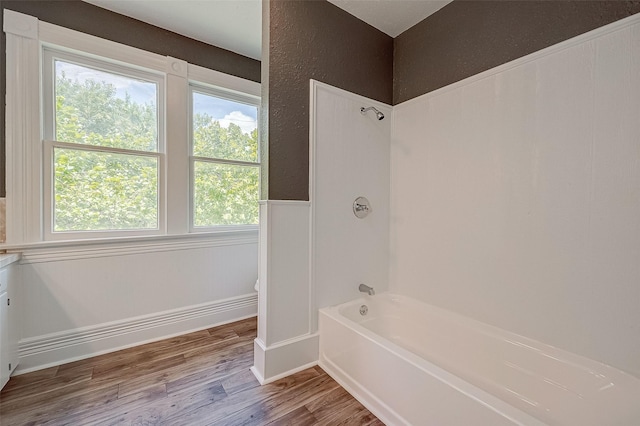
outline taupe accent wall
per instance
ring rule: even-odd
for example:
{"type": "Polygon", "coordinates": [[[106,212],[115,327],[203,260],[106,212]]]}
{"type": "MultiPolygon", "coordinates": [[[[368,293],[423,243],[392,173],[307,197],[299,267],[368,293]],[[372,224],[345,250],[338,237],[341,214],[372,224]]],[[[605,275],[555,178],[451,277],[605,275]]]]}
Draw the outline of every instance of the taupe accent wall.
{"type": "MultiPolygon", "coordinates": [[[[640,11],[640,1],[470,1],[456,0],[399,36],[395,40],[324,0],[271,0],[268,5],[268,52],[263,53],[264,62],[269,64],[263,104],[269,107],[262,118],[269,123],[268,148],[265,152],[269,183],[262,197],[272,199],[308,200],[309,144],[309,79],[315,79],[390,104],[397,104],[640,11]]],[[[255,81],[260,81],[260,62],[176,34],[77,0],[43,1],[0,1],[0,9],[6,8],[35,16],[42,20],[157,53],[176,57],[196,64],[255,81]]],[[[4,102],[0,102],[0,196],[4,195],[4,102]]],[[[0,68],[0,96],[5,94],[5,70],[3,64],[0,68]]],[[[4,33],[0,49],[4,57],[4,33]]]]}
{"type": "MultiPolygon", "coordinates": [[[[2,22],[4,8],[37,17],[40,20],[155,53],[170,56],[184,60],[190,63],[254,81],[260,82],[260,61],[174,33],[169,31],[110,11],[79,0],[20,1],[0,0],[0,22],[2,22]]],[[[3,100],[0,105],[0,197],[5,195],[5,105],[3,100]]],[[[0,95],[4,101],[6,92],[5,47],[6,38],[2,31],[0,45],[0,95]]]]}
{"type": "Polygon", "coordinates": [[[269,52],[263,52],[263,58],[268,54],[269,72],[266,92],[269,106],[268,165],[269,175],[268,198],[283,200],[309,200],[309,80],[314,79],[388,104],[392,103],[393,39],[385,34],[326,1],[271,0],[269,8],[269,52]]]}
{"type": "Polygon", "coordinates": [[[552,45],[631,15],[640,12],[640,1],[468,1],[456,0],[395,38],[394,43],[394,104],[400,103],[552,45]]]}
{"type": "Polygon", "coordinates": [[[269,148],[268,161],[269,180],[268,199],[308,200],[308,136],[309,78],[315,79],[383,102],[397,104],[636,13],[640,12],[640,1],[470,1],[456,0],[396,38],[391,49],[388,45],[390,38],[325,1],[270,0],[268,91],[269,148]],[[393,79],[393,96],[389,95],[389,82],[393,79]],[[393,71],[387,67],[393,55],[393,71]]]}

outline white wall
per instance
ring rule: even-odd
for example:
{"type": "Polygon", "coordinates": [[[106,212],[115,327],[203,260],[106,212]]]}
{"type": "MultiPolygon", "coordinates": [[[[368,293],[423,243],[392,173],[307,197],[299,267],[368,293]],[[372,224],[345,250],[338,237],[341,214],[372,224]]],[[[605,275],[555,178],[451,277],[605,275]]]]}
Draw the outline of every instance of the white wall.
{"type": "Polygon", "coordinates": [[[317,308],[338,304],[363,296],[358,291],[358,285],[363,282],[380,292],[388,289],[389,241],[389,208],[390,152],[389,143],[391,132],[392,109],[387,105],[317,82],[312,82],[311,171],[312,231],[312,279],[317,308]],[[353,201],[359,196],[365,196],[371,203],[372,211],[366,218],[358,219],[352,212],[353,201]],[[377,120],[372,110],[363,116],[359,109],[363,107],[374,106],[386,115],[383,120],[377,120]]]}
{"type": "Polygon", "coordinates": [[[310,203],[306,201],[267,200],[260,202],[259,303],[258,316],[258,334],[254,344],[254,365],[251,369],[262,384],[271,382],[317,363],[318,353],[318,336],[311,326],[312,305],[310,296],[311,292],[309,276],[310,259],[309,250],[310,203]]]}
{"type": "Polygon", "coordinates": [[[35,17],[4,10],[4,30],[7,34],[7,119],[6,146],[7,156],[7,244],[1,248],[22,251],[23,292],[24,300],[20,372],[28,371],[179,334],[255,315],[257,310],[257,296],[253,288],[257,275],[258,232],[254,229],[207,233],[189,233],[188,207],[189,178],[188,155],[188,105],[189,81],[225,88],[258,99],[260,84],[193,65],[179,59],[161,56],[40,21],[35,17]],[[170,99],[166,126],[168,176],[163,224],[155,237],[132,238],[128,237],[78,242],[48,241],[42,215],[46,192],[43,188],[41,130],[40,58],[42,45],[53,46],[64,51],[90,52],[108,60],[125,63],[166,75],[166,91],[170,99]]]}
{"type": "Polygon", "coordinates": [[[305,201],[288,201],[272,200],[261,202],[261,243],[266,245],[261,249],[260,270],[260,296],[264,296],[265,322],[261,324],[258,337],[267,345],[271,345],[310,333],[309,319],[310,315],[309,299],[310,295],[309,280],[309,203],[305,201]]]}
{"type": "Polygon", "coordinates": [[[396,106],[392,141],[391,204],[391,289],[610,364],[640,376],[640,23],[640,16],[632,17],[458,83],[396,106]]]}
{"type": "Polygon", "coordinates": [[[145,342],[212,326],[217,324],[255,315],[257,311],[257,296],[253,288],[257,275],[257,231],[232,238],[222,236],[150,243],[111,244],[95,246],[37,249],[24,250],[21,263],[23,296],[21,354],[20,372],[35,370],[145,342]]]}

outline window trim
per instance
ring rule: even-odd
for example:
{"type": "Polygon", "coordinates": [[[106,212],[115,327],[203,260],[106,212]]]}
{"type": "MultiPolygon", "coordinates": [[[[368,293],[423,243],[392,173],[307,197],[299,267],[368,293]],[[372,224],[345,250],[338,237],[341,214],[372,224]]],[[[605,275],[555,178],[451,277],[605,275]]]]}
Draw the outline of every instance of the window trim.
{"type": "Polygon", "coordinates": [[[188,91],[189,97],[188,116],[189,120],[188,129],[189,161],[189,232],[194,233],[211,232],[218,229],[231,230],[246,230],[257,229],[258,224],[199,226],[195,226],[195,213],[193,210],[195,203],[195,163],[199,162],[217,164],[224,164],[245,167],[254,167],[258,168],[258,181],[260,185],[262,166],[261,160],[260,137],[260,126],[257,127],[258,133],[257,161],[253,162],[238,160],[233,160],[211,157],[197,156],[193,154],[193,143],[194,139],[193,132],[193,94],[197,93],[256,107],[258,119],[260,116],[260,98],[256,96],[223,89],[212,85],[194,81],[190,81],[188,91]]]}
{"type": "Polygon", "coordinates": [[[48,46],[41,47],[42,78],[41,85],[43,148],[43,198],[42,202],[43,240],[77,240],[110,237],[161,235],[166,234],[166,163],[164,154],[166,149],[165,126],[165,77],[160,73],[140,70],[139,67],[128,67],[124,64],[104,61],[96,58],[53,48],[48,46]],[[54,148],[65,148],[74,150],[157,158],[157,226],[153,228],[93,230],[55,231],[54,190],[54,148]],[[134,78],[155,83],[157,88],[156,99],[157,138],[155,151],[142,151],[56,140],[55,116],[56,112],[55,79],[56,79],[55,64],[57,60],[126,77],[134,78]]]}
{"type": "Polygon", "coordinates": [[[158,141],[155,152],[165,152],[166,148],[165,132],[163,132],[166,112],[165,103],[165,76],[161,73],[152,69],[145,70],[138,66],[129,66],[118,61],[105,60],[83,52],[71,52],[67,49],[59,49],[54,46],[43,44],[42,48],[41,67],[42,80],[41,82],[42,92],[41,96],[43,124],[43,139],[55,140],[55,130],[54,126],[55,120],[55,77],[54,62],[58,60],[108,73],[134,78],[155,83],[157,87],[156,101],[157,107],[158,141]]]}
{"type": "MultiPolygon", "coordinates": [[[[41,90],[42,51],[47,48],[111,62],[165,75],[165,99],[170,99],[175,108],[184,107],[182,112],[165,111],[164,128],[159,130],[166,135],[167,141],[161,161],[165,162],[166,174],[160,181],[166,183],[164,205],[166,213],[164,233],[155,237],[173,239],[181,236],[188,238],[191,233],[189,221],[189,182],[190,178],[187,97],[190,81],[199,85],[216,87],[231,93],[245,94],[260,99],[260,83],[244,79],[194,65],[182,60],[153,53],[40,21],[35,17],[4,9],[4,30],[6,34],[6,79],[16,84],[7,84],[7,137],[6,141],[7,175],[6,219],[8,224],[5,243],[0,246],[15,247],[34,245],[42,246],[64,244],[64,240],[46,240],[44,233],[44,143],[41,90]],[[185,139],[183,144],[172,141],[185,139]]],[[[211,234],[258,230],[256,224],[233,228],[219,227],[207,231],[211,234]]],[[[112,234],[106,235],[101,233],[96,241],[123,240],[112,234]]],[[[92,237],[73,240],[79,243],[92,242],[92,237]]],[[[127,241],[137,238],[126,231],[127,241]]],[[[150,238],[141,234],[140,238],[150,238]]]]}

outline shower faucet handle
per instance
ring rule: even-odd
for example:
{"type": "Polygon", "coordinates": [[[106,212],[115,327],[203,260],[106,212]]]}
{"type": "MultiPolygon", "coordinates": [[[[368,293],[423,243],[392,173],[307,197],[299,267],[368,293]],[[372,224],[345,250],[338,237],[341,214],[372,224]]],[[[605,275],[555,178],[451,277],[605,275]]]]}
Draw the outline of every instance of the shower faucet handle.
{"type": "Polygon", "coordinates": [[[369,206],[365,204],[363,204],[355,203],[355,211],[367,211],[369,210],[369,206]]]}
{"type": "Polygon", "coordinates": [[[370,203],[368,199],[364,197],[359,197],[354,200],[353,205],[353,212],[356,217],[361,219],[367,216],[372,210],[370,203]]]}

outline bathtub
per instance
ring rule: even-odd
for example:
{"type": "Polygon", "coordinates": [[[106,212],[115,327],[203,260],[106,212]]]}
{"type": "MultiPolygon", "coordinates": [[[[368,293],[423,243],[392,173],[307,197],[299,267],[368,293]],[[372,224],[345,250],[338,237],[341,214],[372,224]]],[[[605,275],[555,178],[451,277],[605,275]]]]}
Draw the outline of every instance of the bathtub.
{"type": "Polygon", "coordinates": [[[406,297],[392,294],[380,294],[333,307],[320,309],[319,318],[320,342],[320,366],[387,425],[576,425],[585,426],[640,425],[640,379],[603,364],[406,297]],[[368,312],[364,316],[359,312],[364,304],[368,312]]]}

